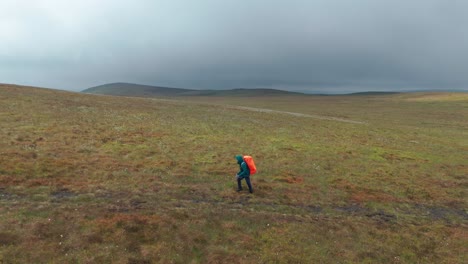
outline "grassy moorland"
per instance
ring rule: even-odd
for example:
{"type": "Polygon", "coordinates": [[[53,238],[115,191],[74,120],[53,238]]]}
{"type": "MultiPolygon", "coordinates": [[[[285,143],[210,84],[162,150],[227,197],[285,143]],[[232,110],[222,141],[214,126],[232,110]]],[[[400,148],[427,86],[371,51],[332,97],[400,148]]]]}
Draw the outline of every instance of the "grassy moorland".
{"type": "Polygon", "coordinates": [[[466,94],[402,94],[382,96],[282,97],[207,97],[190,98],[191,102],[90,95],[16,86],[0,85],[0,263],[463,263],[467,260],[468,228],[467,201],[468,171],[468,99],[466,94]],[[255,159],[260,173],[253,176],[254,194],[237,193],[233,175],[238,169],[233,155],[250,153],[255,159]],[[231,107],[235,105],[309,114],[303,116],[231,107]],[[341,120],[327,120],[316,116],[336,117],[341,120]],[[359,123],[344,122],[340,119],[363,122],[359,123]]]}

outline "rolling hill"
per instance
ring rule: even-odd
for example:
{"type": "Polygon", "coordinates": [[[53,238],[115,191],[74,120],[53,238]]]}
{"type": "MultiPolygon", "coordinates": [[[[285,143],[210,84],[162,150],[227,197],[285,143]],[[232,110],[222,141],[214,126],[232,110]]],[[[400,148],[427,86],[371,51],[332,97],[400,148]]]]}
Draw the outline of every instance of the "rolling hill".
{"type": "Polygon", "coordinates": [[[190,100],[105,96],[0,84],[0,263],[465,263],[467,258],[468,229],[467,198],[468,99],[465,94],[402,94],[383,96],[346,96],[196,97],[190,100]],[[235,175],[240,168],[233,157],[237,154],[250,154],[255,160],[259,172],[252,177],[254,193],[236,192],[235,175]]]}
{"type": "Polygon", "coordinates": [[[249,97],[258,96],[273,96],[296,95],[304,95],[304,94],[273,89],[241,89],[219,90],[201,90],[185,89],[164,87],[152,86],[128,83],[111,83],[85,89],[81,92],[85,93],[120,96],[137,97],[153,97],[198,96],[219,96],[217,97],[230,96],[249,97]]]}

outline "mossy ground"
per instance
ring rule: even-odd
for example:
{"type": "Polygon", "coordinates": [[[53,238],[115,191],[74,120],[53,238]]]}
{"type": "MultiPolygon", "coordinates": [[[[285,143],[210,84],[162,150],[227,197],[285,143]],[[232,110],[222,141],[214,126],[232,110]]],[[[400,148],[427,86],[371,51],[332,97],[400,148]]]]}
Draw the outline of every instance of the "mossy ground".
{"type": "Polygon", "coordinates": [[[181,98],[173,101],[88,95],[42,89],[1,85],[0,94],[0,262],[11,263],[341,263],[460,263],[467,259],[466,248],[468,241],[467,221],[468,151],[468,103],[464,94],[456,101],[456,94],[432,96],[415,94],[372,96],[237,98],[231,97],[181,98]],[[237,193],[234,177],[238,167],[234,158],[235,154],[251,154],[260,172],[252,177],[255,194],[237,193]],[[265,113],[232,108],[226,105],[239,105],[362,121],[364,125],[275,113],[265,113]]]}

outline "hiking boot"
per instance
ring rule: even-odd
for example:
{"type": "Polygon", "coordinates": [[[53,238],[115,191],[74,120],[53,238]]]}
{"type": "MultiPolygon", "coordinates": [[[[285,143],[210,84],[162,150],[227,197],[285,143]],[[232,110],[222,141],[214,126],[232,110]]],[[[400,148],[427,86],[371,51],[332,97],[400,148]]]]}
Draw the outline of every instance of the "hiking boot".
{"type": "Polygon", "coordinates": [[[242,189],[237,189],[237,193],[238,192],[242,191],[242,189]]]}

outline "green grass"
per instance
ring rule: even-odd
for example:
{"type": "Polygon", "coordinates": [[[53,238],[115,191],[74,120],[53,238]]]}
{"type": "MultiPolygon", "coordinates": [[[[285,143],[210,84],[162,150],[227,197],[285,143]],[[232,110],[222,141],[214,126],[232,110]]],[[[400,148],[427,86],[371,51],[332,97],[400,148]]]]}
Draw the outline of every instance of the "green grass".
{"type": "Polygon", "coordinates": [[[0,94],[0,262],[10,263],[327,263],[462,263],[467,257],[467,211],[468,101],[455,95],[400,94],[381,96],[281,97],[190,97],[190,101],[162,100],[98,96],[24,87],[1,85],[0,94]],[[253,195],[235,192],[236,154],[251,154],[260,172],[252,177],[255,191],[253,195]],[[362,124],[237,109],[228,105],[237,105],[362,121],[362,124]]]}

